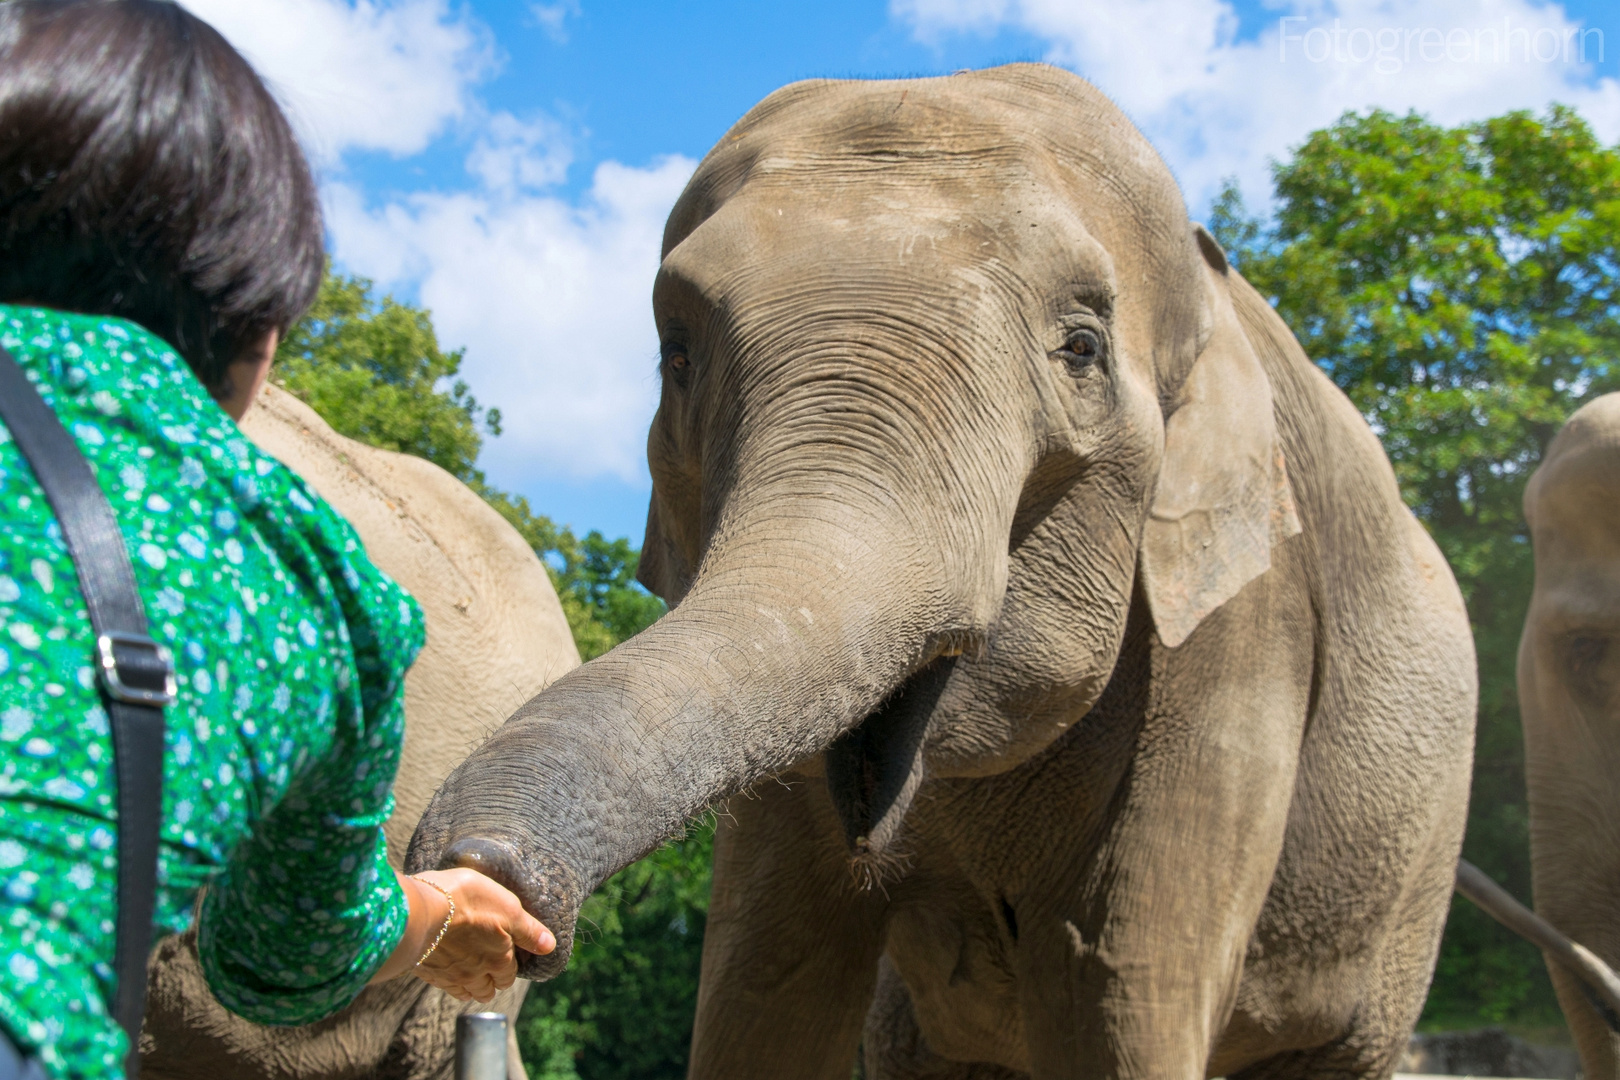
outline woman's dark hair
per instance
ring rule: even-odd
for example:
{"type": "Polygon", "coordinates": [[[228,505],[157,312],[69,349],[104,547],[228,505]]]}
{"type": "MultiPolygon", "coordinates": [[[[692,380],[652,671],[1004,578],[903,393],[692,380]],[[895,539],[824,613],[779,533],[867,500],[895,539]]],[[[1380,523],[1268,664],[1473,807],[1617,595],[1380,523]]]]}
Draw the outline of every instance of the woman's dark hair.
{"type": "Polygon", "coordinates": [[[126,317],[170,342],[211,390],[223,385],[226,369],[248,343],[270,330],[285,330],[313,301],[325,263],[318,196],[304,157],[286,119],[252,68],[213,28],[168,0],[0,0],[0,302],[26,301],[67,310],[126,317]]]}

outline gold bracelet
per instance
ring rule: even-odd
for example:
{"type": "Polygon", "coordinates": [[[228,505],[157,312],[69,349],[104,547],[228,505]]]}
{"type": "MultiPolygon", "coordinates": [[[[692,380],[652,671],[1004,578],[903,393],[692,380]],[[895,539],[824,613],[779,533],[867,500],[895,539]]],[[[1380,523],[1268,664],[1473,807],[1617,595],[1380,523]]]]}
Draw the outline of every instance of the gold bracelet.
{"type": "Polygon", "coordinates": [[[436,950],[449,928],[456,912],[455,900],[450,892],[432,881],[417,876],[413,880],[429,885],[443,894],[449,903],[449,910],[438,933],[432,942],[416,963],[417,968],[436,950]]]}

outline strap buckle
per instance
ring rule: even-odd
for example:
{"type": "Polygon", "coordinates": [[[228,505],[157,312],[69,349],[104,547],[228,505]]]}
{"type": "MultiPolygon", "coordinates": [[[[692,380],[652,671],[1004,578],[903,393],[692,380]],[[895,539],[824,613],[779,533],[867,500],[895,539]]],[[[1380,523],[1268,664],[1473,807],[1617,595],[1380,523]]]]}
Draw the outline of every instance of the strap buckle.
{"type": "Polygon", "coordinates": [[[171,651],[142,634],[119,631],[110,631],[97,636],[97,650],[101,680],[110,697],[122,703],[163,708],[175,703],[177,690],[176,674],[171,651]]]}

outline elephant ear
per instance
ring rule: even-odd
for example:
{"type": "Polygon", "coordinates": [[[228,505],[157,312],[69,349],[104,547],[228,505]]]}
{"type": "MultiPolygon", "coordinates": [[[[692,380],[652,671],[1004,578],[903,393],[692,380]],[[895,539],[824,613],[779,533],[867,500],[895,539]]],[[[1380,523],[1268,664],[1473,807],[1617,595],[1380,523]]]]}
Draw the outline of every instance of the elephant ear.
{"type": "Polygon", "coordinates": [[[685,594],[687,583],[678,570],[679,561],[661,520],[659,491],[655,485],[649,504],[647,523],[636,576],[638,582],[673,608],[685,594]]]}
{"type": "Polygon", "coordinates": [[[1163,462],[1141,545],[1141,571],[1148,600],[1161,641],[1171,649],[1182,643],[1204,618],[1271,566],[1272,547],[1301,531],[1275,421],[1270,383],[1239,321],[1230,296],[1230,268],[1217,242],[1199,225],[1194,234],[1204,261],[1207,340],[1181,388],[1178,406],[1167,420],[1163,462]]]}

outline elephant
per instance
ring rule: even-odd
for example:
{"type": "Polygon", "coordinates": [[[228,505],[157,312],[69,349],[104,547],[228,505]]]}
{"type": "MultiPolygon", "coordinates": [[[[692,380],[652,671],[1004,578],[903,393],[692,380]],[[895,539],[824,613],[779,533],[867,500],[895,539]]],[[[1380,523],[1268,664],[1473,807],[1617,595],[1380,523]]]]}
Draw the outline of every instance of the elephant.
{"type": "MultiPolygon", "coordinates": [[[[299,399],[271,384],[242,423],[246,435],[302,476],[354,525],[374,562],[418,598],[426,620],[428,641],[406,679],[406,738],[394,787],[396,807],[385,828],[391,862],[401,866],[410,834],[437,786],[457,763],[514,708],[580,662],[551,581],[537,556],[507,522],[464,484],[427,460],[372,448],[339,435],[299,399]]],[[[495,1009],[515,1021],[528,984],[521,979],[486,1006],[458,1001],[411,977],[369,987],[346,1010],[302,1029],[257,1026],[226,1011],[211,995],[197,961],[194,931],[159,941],[150,960],[146,1015],[141,1038],[142,1076],[148,1080],[214,1080],[222,1076],[255,1080],[342,1080],[349,1077],[448,1080],[453,1068],[455,1018],[462,1012],[495,1009]]],[[[512,1037],[508,1052],[508,1078],[526,1077],[512,1037]]]]}
{"type": "MultiPolygon", "coordinates": [[[[1536,576],[1517,659],[1517,684],[1525,742],[1534,892],[1537,912],[1560,931],[1613,967],[1620,967],[1620,749],[1620,513],[1611,499],[1620,499],[1620,393],[1610,393],[1583,405],[1555,437],[1526,488],[1523,505],[1532,540],[1536,576]]],[[[1620,1016],[1607,1016],[1568,966],[1549,957],[1548,970],[1581,1056],[1587,1080],[1620,1079],[1620,1016]]]]}
{"type": "Polygon", "coordinates": [[[1189,213],[1168,167],[1117,107],[1081,77],[1045,65],[1015,65],[924,80],[797,82],[754,106],[703,159],[669,216],[652,293],[662,387],[647,442],[652,488],[639,579],[672,607],[661,621],[532,698],[450,775],[416,828],[408,866],[475,866],[513,888],[559,938],[555,954],[523,957],[519,970],[540,980],[564,968],[580,903],[606,876],[712,809],[719,821],[689,1076],[846,1080],[863,1045],[867,1078],[1389,1076],[1420,1013],[1448,906],[1467,804],[1476,697],[1475,660],[1463,601],[1441,553],[1404,503],[1376,436],[1189,213]]]}

